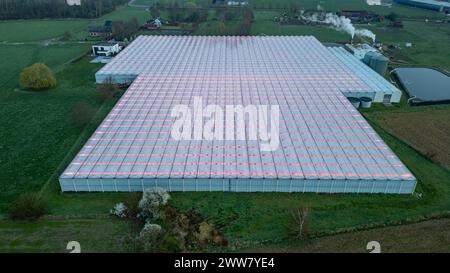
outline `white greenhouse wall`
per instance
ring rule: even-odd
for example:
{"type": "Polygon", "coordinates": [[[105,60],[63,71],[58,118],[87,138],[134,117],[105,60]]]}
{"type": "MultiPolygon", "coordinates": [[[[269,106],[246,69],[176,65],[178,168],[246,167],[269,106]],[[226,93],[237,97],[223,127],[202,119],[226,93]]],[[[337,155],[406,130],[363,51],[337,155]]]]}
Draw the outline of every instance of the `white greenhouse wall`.
{"type": "Polygon", "coordinates": [[[139,192],[149,188],[163,188],[168,191],[179,192],[212,192],[216,191],[223,192],[302,192],[325,193],[374,193],[397,194],[410,194],[415,191],[416,181],[410,180],[316,180],[270,179],[134,179],[130,178],[128,179],[60,179],[61,188],[63,192],[139,192]]]}

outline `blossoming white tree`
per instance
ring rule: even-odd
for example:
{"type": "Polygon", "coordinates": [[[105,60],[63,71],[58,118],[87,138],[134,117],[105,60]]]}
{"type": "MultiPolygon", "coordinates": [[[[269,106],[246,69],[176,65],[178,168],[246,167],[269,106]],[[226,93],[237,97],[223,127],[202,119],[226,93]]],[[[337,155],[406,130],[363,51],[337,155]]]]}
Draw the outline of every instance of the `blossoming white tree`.
{"type": "Polygon", "coordinates": [[[160,217],[161,207],[167,204],[167,203],[170,198],[170,196],[167,191],[161,188],[154,188],[150,189],[146,189],[143,193],[142,198],[139,203],[139,207],[141,211],[140,216],[145,219],[156,219],[160,217]]]}

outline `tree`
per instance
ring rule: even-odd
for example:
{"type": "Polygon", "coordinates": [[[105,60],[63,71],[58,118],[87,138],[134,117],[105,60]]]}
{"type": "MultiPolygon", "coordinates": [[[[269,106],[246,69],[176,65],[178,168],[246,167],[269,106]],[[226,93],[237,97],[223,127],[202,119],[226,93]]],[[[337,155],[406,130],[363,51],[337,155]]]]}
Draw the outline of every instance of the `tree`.
{"type": "Polygon", "coordinates": [[[139,27],[139,22],[135,16],[128,21],[127,22],[119,21],[114,21],[112,25],[112,29],[113,35],[116,40],[123,40],[130,37],[136,32],[138,31],[139,27]]]}
{"type": "Polygon", "coordinates": [[[295,237],[299,239],[308,239],[309,233],[309,219],[310,209],[307,207],[299,207],[297,210],[292,213],[293,221],[292,232],[295,237]]]}
{"type": "Polygon", "coordinates": [[[398,15],[394,12],[392,12],[388,14],[385,18],[393,22],[396,22],[398,18],[398,15]]]}
{"type": "Polygon", "coordinates": [[[253,12],[251,8],[246,8],[244,11],[243,20],[240,26],[239,31],[239,35],[241,35],[245,36],[250,35],[253,17],[253,12]]]}
{"type": "Polygon", "coordinates": [[[157,4],[153,4],[150,9],[150,12],[153,19],[156,19],[160,17],[160,7],[159,3],[155,3],[157,4]]]}
{"type": "Polygon", "coordinates": [[[110,76],[105,79],[103,83],[97,85],[98,95],[98,99],[99,97],[100,101],[105,101],[112,98],[113,97],[119,92],[120,88],[118,84],[114,82],[113,78],[110,76]]]}
{"type": "Polygon", "coordinates": [[[61,36],[61,40],[66,41],[70,40],[70,39],[72,36],[72,32],[68,31],[65,31],[62,37],[61,36]]]}
{"type": "Polygon", "coordinates": [[[172,7],[167,10],[168,12],[168,16],[171,21],[173,21],[178,22],[182,20],[184,16],[183,12],[178,3],[179,2],[175,2],[172,6],[172,7]]]}
{"type": "Polygon", "coordinates": [[[296,13],[297,15],[300,10],[300,6],[298,2],[296,1],[291,1],[290,4],[290,8],[289,6],[290,12],[290,13],[295,15],[296,13]]]}
{"type": "Polygon", "coordinates": [[[36,63],[31,66],[24,69],[20,75],[19,81],[21,88],[25,89],[40,90],[45,89],[52,88],[56,87],[57,82],[52,72],[49,67],[42,63],[36,63]]]}
{"type": "Polygon", "coordinates": [[[226,29],[226,26],[224,20],[220,20],[219,23],[219,32],[220,34],[224,34],[226,29]]]}
{"type": "Polygon", "coordinates": [[[88,18],[99,17],[114,10],[116,6],[127,2],[130,0],[82,0],[79,6],[74,5],[74,6],[67,5],[65,0],[0,0],[0,20],[11,19],[21,19],[44,18],[88,18]]]}

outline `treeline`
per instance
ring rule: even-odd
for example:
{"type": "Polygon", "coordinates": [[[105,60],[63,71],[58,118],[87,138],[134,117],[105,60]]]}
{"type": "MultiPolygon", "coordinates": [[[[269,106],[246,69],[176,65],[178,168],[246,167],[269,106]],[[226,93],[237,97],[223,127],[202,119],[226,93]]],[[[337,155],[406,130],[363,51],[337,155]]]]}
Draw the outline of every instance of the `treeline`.
{"type": "Polygon", "coordinates": [[[66,0],[0,0],[0,20],[19,19],[29,19],[52,18],[96,18],[113,11],[117,6],[128,2],[128,0],[81,0],[81,5],[77,5],[69,6],[66,2],[66,0]]]}

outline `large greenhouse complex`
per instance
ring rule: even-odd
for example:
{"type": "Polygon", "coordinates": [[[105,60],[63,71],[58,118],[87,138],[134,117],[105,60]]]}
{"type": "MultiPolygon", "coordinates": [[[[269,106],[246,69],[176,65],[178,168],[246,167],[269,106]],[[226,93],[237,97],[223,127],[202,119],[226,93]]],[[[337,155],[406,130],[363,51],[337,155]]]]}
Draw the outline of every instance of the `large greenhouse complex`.
{"type": "Polygon", "coordinates": [[[61,191],[140,191],[150,187],[161,187],[171,191],[308,192],[396,193],[401,194],[413,193],[416,185],[416,179],[377,134],[346,97],[370,96],[375,102],[386,100],[386,96],[395,102],[402,94],[393,86],[342,48],[327,48],[312,36],[257,36],[249,37],[227,36],[140,36],[111,61],[96,73],[97,84],[110,80],[119,83],[130,83],[129,88],[60,177],[61,191]],[[213,120],[213,137],[208,138],[205,131],[198,133],[194,127],[191,137],[175,138],[173,132],[174,124],[181,120],[172,111],[181,107],[194,115],[184,117],[183,124],[206,125],[213,120]],[[230,106],[243,106],[245,114],[232,117],[236,124],[243,121],[245,128],[231,127],[235,123],[222,122],[227,113],[217,114],[230,106]],[[264,120],[260,105],[278,109],[277,116],[264,120]],[[278,135],[261,135],[256,139],[250,136],[252,129],[263,127],[278,135]],[[273,149],[262,149],[264,144],[275,139],[277,144],[273,149]],[[202,111],[211,106],[215,109],[209,117],[202,111]],[[258,116],[247,111],[252,104],[258,111],[258,116]]]}

